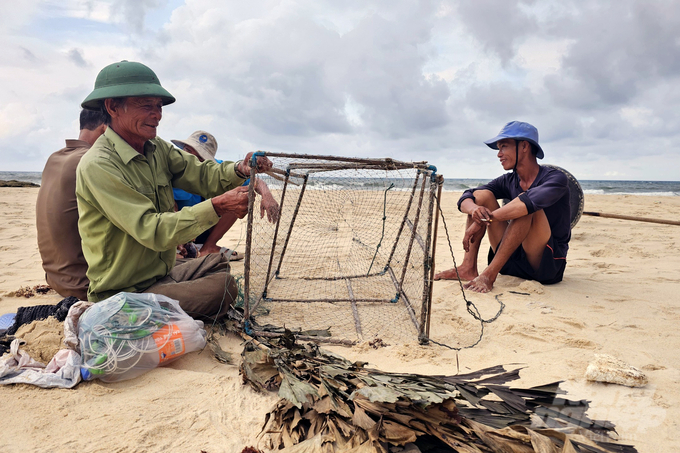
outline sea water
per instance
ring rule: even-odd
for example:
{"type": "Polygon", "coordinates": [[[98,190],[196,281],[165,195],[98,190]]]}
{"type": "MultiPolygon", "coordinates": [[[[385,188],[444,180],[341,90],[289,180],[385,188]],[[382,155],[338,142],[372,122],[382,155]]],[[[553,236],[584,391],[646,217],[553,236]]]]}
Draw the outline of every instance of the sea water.
{"type": "MultiPolygon", "coordinates": [[[[680,196],[680,181],[630,181],[608,180],[579,180],[582,190],[586,194],[623,195],[668,196],[680,196]]],[[[445,176],[443,191],[463,191],[469,188],[475,188],[488,182],[490,180],[480,179],[453,179],[447,180],[445,176]]]]}
{"type": "MultiPolygon", "coordinates": [[[[680,196],[680,181],[630,181],[608,180],[578,180],[585,194],[623,195],[666,196],[680,196]]],[[[461,192],[469,188],[474,188],[487,183],[490,179],[474,178],[455,178],[449,179],[445,177],[443,190],[451,192],[461,192]]],[[[41,172],[6,172],[0,171],[0,180],[16,180],[41,184],[41,172]]],[[[335,183],[340,181],[332,181],[329,177],[328,185],[324,184],[324,188],[338,188],[335,183]]],[[[371,189],[371,184],[365,184],[365,190],[371,189]]]]}
{"type": "Polygon", "coordinates": [[[40,184],[42,172],[16,172],[0,171],[0,180],[7,181],[14,180],[24,182],[28,182],[36,184],[40,184]]]}

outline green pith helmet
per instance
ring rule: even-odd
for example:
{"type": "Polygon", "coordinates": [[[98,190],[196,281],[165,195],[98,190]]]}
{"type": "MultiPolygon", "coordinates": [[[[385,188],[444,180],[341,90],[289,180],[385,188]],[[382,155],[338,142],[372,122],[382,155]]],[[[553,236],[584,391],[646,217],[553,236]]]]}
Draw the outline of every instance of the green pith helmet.
{"type": "Polygon", "coordinates": [[[100,71],[95,82],[94,89],[81,104],[83,108],[91,110],[100,110],[100,101],[110,98],[131,97],[161,97],[164,106],[175,102],[175,98],[166,90],[162,87],[156,74],[148,67],[140,63],[125,60],[107,66],[100,71]]]}

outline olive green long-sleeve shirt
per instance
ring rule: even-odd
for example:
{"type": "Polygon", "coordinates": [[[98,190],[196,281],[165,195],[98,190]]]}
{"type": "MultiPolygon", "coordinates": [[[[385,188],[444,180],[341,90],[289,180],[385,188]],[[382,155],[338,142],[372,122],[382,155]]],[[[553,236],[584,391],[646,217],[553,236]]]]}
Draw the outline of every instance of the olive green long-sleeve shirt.
{"type": "Polygon", "coordinates": [[[235,174],[233,162],[216,163],[211,161],[201,162],[195,157],[176,148],[158,137],[146,142],[142,156],[109,127],[81,160],[77,168],[76,193],[79,215],[78,228],[82,239],[83,253],[88,264],[87,276],[90,281],[88,296],[89,301],[100,301],[121,291],[136,292],[142,291],[167,275],[174,265],[177,245],[190,241],[218,222],[218,217],[209,199],[241,185],[244,181],[235,174]],[[173,186],[202,196],[208,200],[174,213],[173,186]]]}

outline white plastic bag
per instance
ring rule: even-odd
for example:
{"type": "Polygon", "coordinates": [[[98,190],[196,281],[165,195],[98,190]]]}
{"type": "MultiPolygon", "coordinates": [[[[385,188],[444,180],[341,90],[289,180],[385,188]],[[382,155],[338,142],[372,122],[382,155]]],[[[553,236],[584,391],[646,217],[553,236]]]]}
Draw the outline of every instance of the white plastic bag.
{"type": "Polygon", "coordinates": [[[80,366],[80,355],[75,351],[68,349],[61,349],[51,360],[47,367],[31,358],[28,353],[20,349],[22,340],[14,339],[10,346],[10,353],[0,358],[0,384],[30,384],[45,388],[72,388],[81,381],[81,376],[79,372],[80,366]]]}
{"type": "Polygon", "coordinates": [[[129,293],[121,292],[88,308],[80,317],[78,333],[82,357],[81,374],[84,380],[97,379],[107,382],[115,382],[134,378],[158,366],[164,365],[187,353],[203,349],[206,344],[206,334],[201,321],[194,320],[181,309],[178,302],[165,296],[149,293],[129,293]]]}

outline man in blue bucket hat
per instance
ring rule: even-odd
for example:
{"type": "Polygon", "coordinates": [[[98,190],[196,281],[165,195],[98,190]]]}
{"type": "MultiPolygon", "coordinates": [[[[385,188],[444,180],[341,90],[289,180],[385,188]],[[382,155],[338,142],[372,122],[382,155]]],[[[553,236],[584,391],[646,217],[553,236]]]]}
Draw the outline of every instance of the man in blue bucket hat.
{"type": "Polygon", "coordinates": [[[561,282],[566,264],[566,255],[571,234],[569,189],[567,176],[559,170],[539,165],[537,161],[545,156],[538,140],[538,131],[533,125],[523,122],[513,121],[506,124],[497,136],[484,142],[487,146],[498,151],[497,155],[504,170],[511,171],[485,185],[465,191],[458,202],[458,209],[468,216],[463,242],[465,253],[463,261],[459,267],[438,273],[434,279],[455,279],[468,280],[464,287],[477,292],[487,292],[492,289],[499,273],[537,281],[545,285],[561,282]],[[478,273],[477,260],[481,240],[488,231],[491,246],[488,255],[488,266],[482,273],[478,273]],[[510,199],[502,208],[497,199],[510,199]]]}

